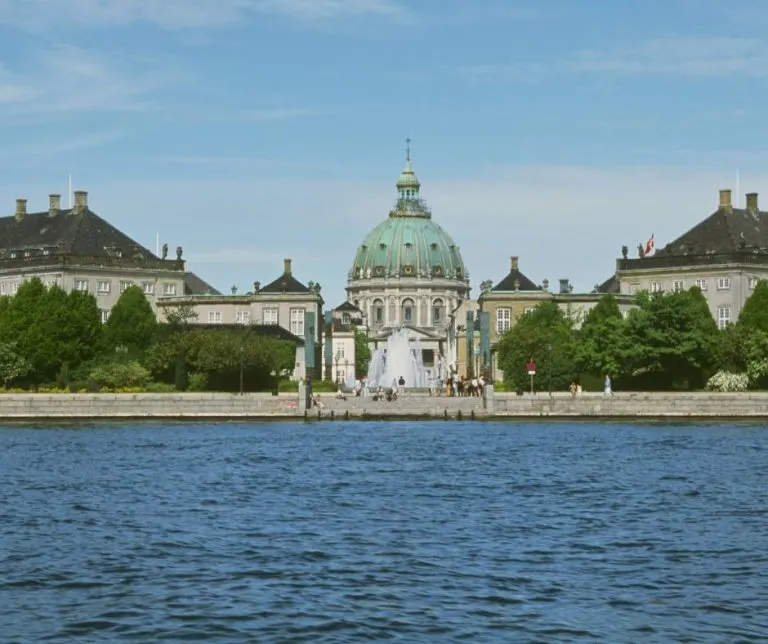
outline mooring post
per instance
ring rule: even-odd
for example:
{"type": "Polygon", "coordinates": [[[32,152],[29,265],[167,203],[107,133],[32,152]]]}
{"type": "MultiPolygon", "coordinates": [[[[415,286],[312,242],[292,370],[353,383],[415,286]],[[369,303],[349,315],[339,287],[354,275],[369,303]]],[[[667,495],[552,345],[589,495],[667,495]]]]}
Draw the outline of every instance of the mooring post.
{"type": "Polygon", "coordinates": [[[334,420],[334,416],[335,414],[334,410],[331,410],[330,415],[330,417],[332,421],[334,420]]]}
{"type": "Polygon", "coordinates": [[[461,410],[458,410],[457,413],[457,418],[458,420],[462,420],[462,414],[461,410]]]}
{"type": "Polygon", "coordinates": [[[446,408],[444,411],[444,417],[447,421],[448,417],[448,411],[446,408]]]}
{"type": "Polygon", "coordinates": [[[475,421],[475,412],[473,408],[471,411],[471,420],[475,421]]]}
{"type": "Polygon", "coordinates": [[[349,410],[346,410],[345,413],[345,420],[347,420],[348,421],[350,416],[349,415],[349,410]]]}

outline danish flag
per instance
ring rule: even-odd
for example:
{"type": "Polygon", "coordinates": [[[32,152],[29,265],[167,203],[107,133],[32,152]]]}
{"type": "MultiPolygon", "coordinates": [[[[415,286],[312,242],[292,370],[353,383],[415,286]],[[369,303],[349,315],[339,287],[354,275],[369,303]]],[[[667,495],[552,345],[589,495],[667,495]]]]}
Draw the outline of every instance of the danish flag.
{"type": "Polygon", "coordinates": [[[655,244],[654,239],[654,235],[653,233],[648,241],[647,241],[644,253],[646,256],[654,252],[655,244]]]}

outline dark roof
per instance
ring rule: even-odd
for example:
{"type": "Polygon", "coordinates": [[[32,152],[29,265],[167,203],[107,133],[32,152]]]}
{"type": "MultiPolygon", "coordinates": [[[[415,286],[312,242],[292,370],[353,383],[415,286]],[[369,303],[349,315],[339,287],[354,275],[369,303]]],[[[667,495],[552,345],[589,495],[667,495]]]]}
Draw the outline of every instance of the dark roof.
{"type": "Polygon", "coordinates": [[[507,276],[503,279],[495,286],[490,290],[497,291],[512,292],[517,290],[522,291],[540,291],[541,287],[535,284],[518,269],[512,269],[507,276]],[[519,281],[519,288],[515,288],[515,281],[519,281]]]}
{"type": "Polygon", "coordinates": [[[340,311],[345,312],[343,311],[356,312],[360,313],[363,311],[357,307],[349,301],[345,301],[334,309],[334,311],[340,311]]]}
{"type": "Polygon", "coordinates": [[[64,254],[81,256],[153,260],[158,260],[155,254],[126,235],[92,211],[87,209],[77,213],[73,210],[60,210],[55,216],[49,215],[48,211],[24,214],[20,219],[10,216],[0,218],[0,258],[9,257],[11,252],[21,250],[40,251],[45,250],[53,254],[64,254]]]}
{"type": "Polygon", "coordinates": [[[606,280],[595,288],[597,293],[620,293],[620,283],[618,277],[614,274],[606,280]]]}
{"type": "Polygon", "coordinates": [[[222,295],[219,291],[192,272],[186,272],[184,280],[185,295],[222,295]]]}
{"type": "Polygon", "coordinates": [[[297,336],[291,333],[287,329],[275,324],[266,325],[252,324],[248,325],[238,324],[216,324],[194,323],[189,325],[189,330],[199,329],[241,331],[293,342],[302,347],[305,343],[304,339],[297,336]]]}
{"type": "Polygon", "coordinates": [[[305,285],[300,282],[290,273],[284,273],[280,277],[260,289],[259,293],[309,293],[310,289],[305,285]]]}
{"type": "Polygon", "coordinates": [[[768,252],[768,212],[737,208],[722,207],[679,237],[657,251],[654,256],[659,257],[723,254],[750,251],[768,252]]]}

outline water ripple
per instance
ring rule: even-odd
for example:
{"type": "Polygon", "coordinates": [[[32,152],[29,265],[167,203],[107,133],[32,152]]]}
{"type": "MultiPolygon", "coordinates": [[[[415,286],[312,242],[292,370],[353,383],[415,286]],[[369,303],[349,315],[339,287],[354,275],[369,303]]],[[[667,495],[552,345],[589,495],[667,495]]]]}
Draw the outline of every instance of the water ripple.
{"type": "Polygon", "coordinates": [[[333,643],[372,640],[414,642],[758,642],[768,640],[768,521],[768,472],[763,455],[768,449],[768,429],[747,425],[635,425],[451,423],[347,423],[315,425],[280,423],[8,427],[0,429],[0,633],[6,642],[248,641],[333,643]]]}

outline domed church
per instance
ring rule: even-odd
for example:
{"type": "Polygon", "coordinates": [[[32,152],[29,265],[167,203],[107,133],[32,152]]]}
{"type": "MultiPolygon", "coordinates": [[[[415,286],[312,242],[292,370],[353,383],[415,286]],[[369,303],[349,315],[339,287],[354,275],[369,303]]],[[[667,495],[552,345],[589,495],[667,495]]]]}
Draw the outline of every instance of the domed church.
{"type": "Polygon", "coordinates": [[[435,375],[456,360],[456,315],[460,306],[469,296],[469,274],[464,265],[458,244],[433,220],[431,212],[420,195],[421,186],[411,163],[409,145],[407,149],[405,166],[396,183],[397,199],[394,208],[385,219],[370,232],[358,247],[348,278],[348,301],[361,310],[374,348],[396,329],[403,327],[408,329],[410,341],[420,346],[424,366],[432,369],[435,375]]]}

